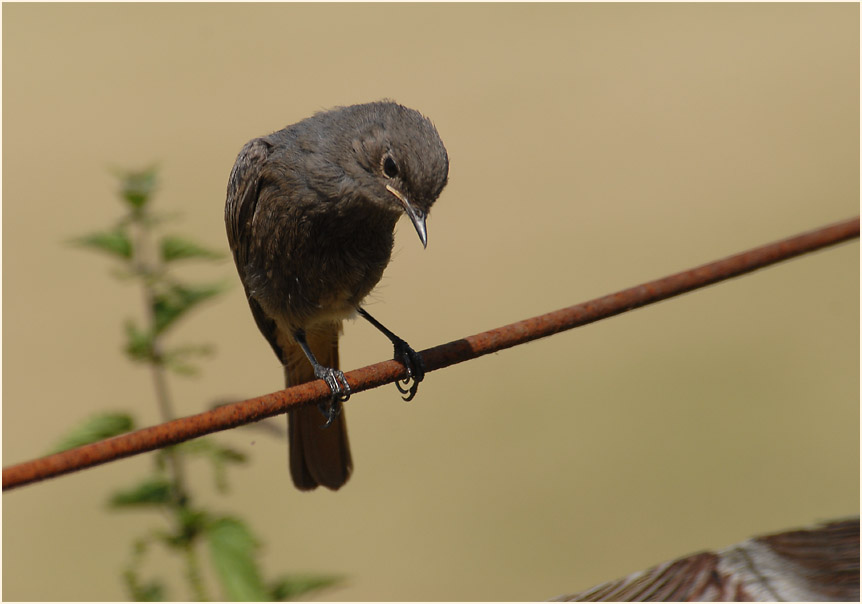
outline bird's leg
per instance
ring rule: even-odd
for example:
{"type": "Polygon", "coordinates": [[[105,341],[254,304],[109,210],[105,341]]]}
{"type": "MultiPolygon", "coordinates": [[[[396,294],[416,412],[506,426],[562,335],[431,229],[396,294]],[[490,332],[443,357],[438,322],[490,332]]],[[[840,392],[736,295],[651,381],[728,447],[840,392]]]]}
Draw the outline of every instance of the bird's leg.
{"type": "Polygon", "coordinates": [[[394,344],[394,359],[403,364],[407,370],[408,377],[400,383],[396,381],[396,388],[404,395],[403,400],[408,401],[413,399],[417,392],[419,383],[424,379],[425,369],[421,356],[415,351],[403,340],[390,331],[361,307],[357,307],[358,313],[367,320],[394,344]]]}
{"type": "Polygon", "coordinates": [[[328,406],[323,400],[317,405],[326,419],[326,423],[324,427],[328,427],[339,415],[341,411],[341,405],[349,399],[351,392],[350,387],[342,371],[334,368],[325,367],[318,362],[307,343],[304,329],[294,332],[294,338],[302,349],[312,366],[316,377],[325,381],[331,390],[332,394],[328,406]]]}

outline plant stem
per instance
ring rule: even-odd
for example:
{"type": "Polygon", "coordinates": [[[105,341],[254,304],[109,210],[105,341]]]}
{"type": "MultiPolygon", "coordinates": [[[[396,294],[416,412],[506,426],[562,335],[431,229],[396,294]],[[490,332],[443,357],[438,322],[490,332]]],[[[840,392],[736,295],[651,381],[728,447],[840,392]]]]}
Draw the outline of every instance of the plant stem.
{"type": "MultiPolygon", "coordinates": [[[[132,213],[132,223],[135,228],[136,241],[134,246],[135,252],[133,261],[135,270],[141,279],[144,304],[146,310],[149,330],[152,334],[150,367],[156,399],[163,423],[175,419],[172,400],[169,390],[163,358],[161,335],[156,333],[155,301],[157,293],[154,286],[156,276],[160,273],[157,259],[152,256],[152,247],[150,239],[150,231],[145,214],[141,210],[132,213]]],[[[178,525],[184,533],[186,529],[182,519],[190,510],[186,485],[184,463],[181,455],[172,447],[168,447],[163,450],[167,460],[173,484],[174,512],[178,525]]],[[[186,561],[186,576],[196,601],[208,601],[209,599],[201,573],[200,563],[196,547],[196,532],[182,541],[181,547],[186,561]]]]}
{"type": "MultiPolygon", "coordinates": [[[[153,286],[153,276],[158,274],[158,268],[155,260],[150,258],[151,244],[149,237],[149,230],[143,209],[132,213],[132,220],[136,233],[135,251],[133,260],[136,273],[141,277],[143,298],[150,330],[154,334],[152,340],[152,349],[151,372],[155,393],[161,416],[163,422],[172,421],[175,416],[162,361],[161,342],[160,336],[154,333],[156,320],[154,312],[155,294],[153,286]]],[[[174,449],[168,447],[165,451],[173,478],[175,502],[182,505],[186,498],[185,473],[182,461],[174,449]]]]}
{"type": "Polygon", "coordinates": [[[197,601],[209,601],[205,585],[202,579],[199,558],[193,541],[187,541],[184,546],[184,551],[186,559],[186,575],[193,592],[194,596],[197,601]]]}

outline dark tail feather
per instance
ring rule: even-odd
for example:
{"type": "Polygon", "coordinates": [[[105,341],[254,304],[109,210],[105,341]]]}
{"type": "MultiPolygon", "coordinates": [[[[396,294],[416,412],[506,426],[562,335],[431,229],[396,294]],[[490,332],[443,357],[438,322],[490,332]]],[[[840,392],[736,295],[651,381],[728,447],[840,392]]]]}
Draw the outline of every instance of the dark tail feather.
{"type": "MultiPolygon", "coordinates": [[[[347,435],[344,412],[324,429],[325,419],[316,406],[307,406],[288,413],[289,453],[291,476],[296,487],[301,490],[311,490],[321,486],[336,490],[345,484],[353,470],[347,435]]],[[[309,346],[319,362],[326,367],[339,368],[338,347],[338,326],[334,325],[331,330],[311,332],[306,333],[309,346]]],[[[285,367],[286,385],[291,386],[315,380],[314,371],[297,344],[285,351],[285,367]]]]}

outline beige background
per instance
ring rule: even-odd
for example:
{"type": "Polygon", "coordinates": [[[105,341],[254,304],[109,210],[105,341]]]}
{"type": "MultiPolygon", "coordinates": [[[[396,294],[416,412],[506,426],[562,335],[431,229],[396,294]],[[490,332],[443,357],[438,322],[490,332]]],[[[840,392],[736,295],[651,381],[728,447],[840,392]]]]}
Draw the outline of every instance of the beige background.
{"type": "MultiPolygon", "coordinates": [[[[158,208],[183,213],[177,229],[226,251],[222,212],[227,175],[244,142],[331,106],[391,97],[433,118],[451,155],[451,181],[429,219],[429,248],[423,251],[409,224],[400,222],[394,259],[369,308],[419,349],[602,295],[859,213],[859,6],[855,5],[3,5],[3,14],[3,464],[41,455],[65,429],[98,409],[133,409],[146,425],[157,421],[147,372],[120,356],[122,320],[140,312],[138,291],[111,278],[108,260],[63,246],[67,238],[108,224],[121,213],[107,167],[163,166],[158,208]]],[[[357,471],[344,491],[301,494],[289,485],[284,443],[247,428],[216,437],[250,452],[254,463],[231,474],[234,489],[227,499],[214,496],[207,466],[192,467],[202,502],[247,516],[264,541],[263,563],[270,577],[285,571],[329,571],[349,577],[344,586],[321,594],[327,600],[539,599],[583,588],[679,555],[859,511],[859,255],[856,241],[634,312],[429,375],[414,404],[402,404],[393,386],[356,396],[347,406],[357,471]]],[[[145,455],[3,495],[3,597],[16,600],[123,599],[120,575],[132,538],[162,524],[147,513],[105,513],[106,496],[146,472],[152,459],[145,455]]],[[[184,322],[175,339],[214,342],[219,351],[199,379],[173,381],[181,413],[194,414],[215,399],[239,399],[279,389],[282,371],[251,319],[231,263],[185,274],[233,281],[231,293],[184,322]]],[[[341,352],[345,369],[387,358],[391,347],[367,325],[348,323],[341,352]]],[[[147,570],[170,573],[168,564],[154,560],[147,570]]]]}

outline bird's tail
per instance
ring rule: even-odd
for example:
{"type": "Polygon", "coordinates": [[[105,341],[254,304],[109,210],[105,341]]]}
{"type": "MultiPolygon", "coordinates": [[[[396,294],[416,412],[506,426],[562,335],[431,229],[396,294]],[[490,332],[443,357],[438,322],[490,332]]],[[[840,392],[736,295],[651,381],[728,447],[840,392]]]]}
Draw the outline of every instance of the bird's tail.
{"type": "MultiPolygon", "coordinates": [[[[325,419],[316,406],[307,406],[288,412],[289,460],[291,475],[295,486],[301,490],[311,490],[321,486],[336,490],[345,484],[352,472],[352,463],[343,411],[328,427],[324,427],[325,419]]],[[[338,344],[340,324],[333,324],[325,328],[306,331],[307,342],[316,358],[323,366],[337,369],[339,365],[338,344]]],[[[297,343],[283,349],[286,384],[288,387],[315,380],[314,370],[297,343]]]]}

